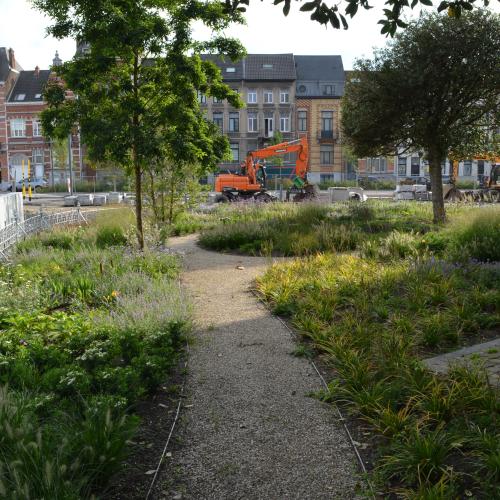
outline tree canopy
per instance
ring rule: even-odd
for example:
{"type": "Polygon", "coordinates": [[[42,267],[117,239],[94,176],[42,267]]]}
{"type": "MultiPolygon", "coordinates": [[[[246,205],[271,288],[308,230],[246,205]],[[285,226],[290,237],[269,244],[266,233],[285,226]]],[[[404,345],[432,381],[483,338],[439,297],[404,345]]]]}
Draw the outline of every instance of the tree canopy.
{"type": "Polygon", "coordinates": [[[138,241],[143,246],[142,225],[141,178],[145,165],[161,157],[176,162],[211,168],[229,152],[228,140],[222,136],[218,128],[203,117],[198,101],[199,92],[240,105],[238,95],[223,83],[219,69],[211,62],[200,58],[201,52],[216,53],[232,58],[242,57],[244,51],[239,43],[220,34],[230,23],[242,21],[240,12],[229,13],[223,4],[217,2],[162,0],[34,0],[34,4],[54,20],[47,32],[58,38],[72,37],[90,44],[90,50],[55,68],[60,78],[49,85],[45,93],[49,106],[42,114],[43,128],[49,136],[63,137],[78,122],[90,159],[102,161],[112,160],[135,174],[138,241]],[[210,40],[202,43],[193,39],[190,25],[195,21],[201,21],[215,33],[210,40]]]}
{"type": "Polygon", "coordinates": [[[387,154],[397,154],[398,150],[422,150],[426,152],[430,165],[435,221],[444,220],[444,208],[442,192],[441,162],[448,157],[466,159],[498,149],[498,143],[493,143],[492,133],[498,126],[500,95],[500,15],[479,10],[464,14],[459,20],[436,14],[423,16],[397,35],[387,48],[377,52],[372,60],[357,60],[356,70],[347,85],[343,103],[342,126],[345,141],[359,157],[387,154]]]}
{"type": "MultiPolygon", "coordinates": [[[[361,8],[367,10],[374,8],[368,0],[346,0],[342,1],[324,0],[295,0],[301,4],[300,10],[304,12],[311,12],[310,16],[312,20],[324,25],[330,25],[336,29],[348,29],[347,17],[353,18],[361,8]],[[343,14],[341,11],[343,5],[343,14]]],[[[405,12],[414,8],[419,4],[426,6],[433,6],[432,0],[385,0],[386,8],[383,9],[384,17],[377,22],[382,25],[381,33],[393,36],[399,28],[403,28],[407,26],[402,18],[405,12]]],[[[463,11],[471,11],[476,5],[488,6],[491,0],[440,0],[437,8],[437,12],[447,11],[449,16],[459,18],[463,11]]],[[[225,0],[228,10],[244,12],[250,0],[225,0]]],[[[286,16],[290,12],[292,0],[273,0],[274,5],[283,5],[283,12],[286,16]]]]}

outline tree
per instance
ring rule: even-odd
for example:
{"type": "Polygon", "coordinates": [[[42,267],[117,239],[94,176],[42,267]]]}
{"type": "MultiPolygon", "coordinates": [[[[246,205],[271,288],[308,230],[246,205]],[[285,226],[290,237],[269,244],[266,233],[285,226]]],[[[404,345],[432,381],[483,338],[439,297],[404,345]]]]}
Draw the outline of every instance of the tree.
{"type": "Polygon", "coordinates": [[[445,221],[445,214],[442,187],[441,162],[447,158],[460,155],[462,159],[483,153],[491,139],[491,130],[498,126],[498,110],[500,95],[500,16],[486,11],[477,11],[464,14],[459,20],[435,14],[423,16],[397,35],[387,48],[376,53],[374,59],[357,61],[355,74],[347,85],[343,103],[342,126],[344,138],[358,157],[397,153],[400,149],[425,151],[430,165],[434,218],[435,222],[445,221]]]}
{"type": "MultiPolygon", "coordinates": [[[[310,0],[303,3],[299,10],[306,12],[311,12],[310,19],[325,25],[330,25],[336,29],[348,29],[347,17],[353,18],[357,13],[360,7],[367,10],[373,7],[368,0],[344,0],[344,15],[340,11],[341,1],[310,0]]],[[[396,0],[386,0],[387,9],[383,9],[384,17],[377,23],[382,25],[381,33],[392,36],[396,33],[398,28],[404,28],[408,25],[403,21],[402,16],[409,8],[413,9],[419,4],[426,6],[433,6],[432,0],[396,0]]],[[[463,11],[471,11],[476,4],[487,6],[491,0],[441,0],[437,8],[437,12],[447,11],[450,17],[460,18],[463,11]]],[[[245,5],[249,5],[249,0],[225,0],[227,9],[244,12],[245,5]]],[[[283,12],[285,16],[290,12],[291,0],[273,0],[275,5],[283,4],[283,12]]]]}
{"type": "Polygon", "coordinates": [[[199,164],[206,168],[215,168],[216,163],[229,152],[229,144],[216,127],[203,118],[198,101],[199,94],[204,93],[222,99],[227,98],[235,107],[240,105],[238,95],[222,82],[220,71],[212,62],[201,60],[200,52],[214,52],[234,59],[242,56],[244,52],[239,42],[219,35],[231,22],[242,21],[240,11],[229,12],[223,3],[196,0],[92,0],[33,0],[34,5],[55,20],[47,31],[57,38],[70,37],[90,43],[90,51],[55,69],[60,78],[49,85],[45,93],[49,107],[42,114],[43,128],[49,136],[62,137],[78,123],[90,158],[99,161],[112,160],[134,175],[136,196],[136,222],[139,247],[144,245],[142,217],[142,177],[146,164],[160,157],[184,164],[199,164]],[[215,34],[209,41],[201,43],[192,39],[191,24],[196,21],[204,23],[215,34]]]}

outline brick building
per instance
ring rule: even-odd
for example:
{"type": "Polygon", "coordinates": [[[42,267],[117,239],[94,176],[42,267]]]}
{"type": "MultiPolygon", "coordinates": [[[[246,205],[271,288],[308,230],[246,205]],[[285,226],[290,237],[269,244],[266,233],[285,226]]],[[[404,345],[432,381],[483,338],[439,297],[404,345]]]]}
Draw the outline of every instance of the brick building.
{"type": "MultiPolygon", "coordinates": [[[[46,105],[43,99],[44,88],[53,74],[50,70],[41,70],[38,66],[33,70],[25,71],[16,63],[13,50],[0,49],[0,161],[2,180],[13,180],[18,181],[27,176],[28,158],[31,164],[31,178],[36,179],[46,178],[56,183],[65,181],[68,175],[68,145],[55,143],[44,137],[39,117],[46,105]]],[[[71,136],[71,156],[75,177],[81,174],[82,157],[78,133],[71,136]]],[[[52,65],[62,64],[57,52],[52,65]]]]}
{"type": "Polygon", "coordinates": [[[6,105],[8,97],[14,84],[22,69],[16,61],[14,50],[10,48],[0,47],[0,182],[9,180],[8,167],[8,147],[7,114],[7,109],[6,105]]]}

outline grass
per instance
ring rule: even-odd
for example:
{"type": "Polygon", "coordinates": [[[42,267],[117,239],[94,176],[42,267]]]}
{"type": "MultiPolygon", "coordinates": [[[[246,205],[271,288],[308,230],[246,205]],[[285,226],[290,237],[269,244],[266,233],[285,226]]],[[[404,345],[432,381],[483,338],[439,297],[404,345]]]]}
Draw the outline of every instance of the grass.
{"type": "Polygon", "coordinates": [[[295,204],[277,203],[264,206],[239,206],[217,215],[222,222],[217,225],[213,217],[210,225],[205,226],[199,241],[206,248],[221,251],[233,251],[254,255],[265,255],[269,254],[291,256],[311,255],[320,252],[336,252],[359,251],[364,257],[388,260],[419,256],[433,255],[440,256],[450,251],[457,260],[467,257],[483,260],[498,260],[500,249],[498,238],[500,231],[498,208],[452,206],[448,208],[450,223],[443,227],[432,224],[432,209],[429,203],[397,203],[373,200],[367,203],[309,204],[295,204]]]}
{"type": "MultiPolygon", "coordinates": [[[[346,407],[355,416],[367,422],[378,437],[377,462],[373,475],[379,491],[402,498],[445,499],[466,496],[477,498],[496,498],[500,496],[500,433],[499,429],[500,403],[498,387],[490,385],[480,360],[467,367],[457,365],[445,375],[433,375],[420,360],[435,353],[455,349],[476,339],[485,332],[500,332],[500,217],[498,208],[453,209],[447,225],[438,228],[427,226],[426,207],[407,210],[405,205],[396,205],[401,215],[377,215],[380,206],[360,205],[351,215],[351,224],[360,233],[357,252],[312,252],[290,262],[273,265],[258,281],[258,289],[277,314],[287,316],[301,333],[312,341],[312,345],[329,359],[338,376],[330,385],[330,397],[346,407]],[[378,238],[373,238],[372,223],[385,229],[378,238]]],[[[299,345],[297,355],[303,354],[299,345]]]]}
{"type": "Polygon", "coordinates": [[[127,210],[100,218],[91,226],[60,229],[45,233],[21,243],[11,264],[0,268],[0,458],[0,498],[88,498],[101,490],[119,467],[138,422],[134,414],[134,405],[167,379],[169,370],[176,362],[184,337],[190,326],[190,312],[177,286],[178,262],[174,256],[151,252],[137,253],[127,243],[133,235],[127,210]]]}

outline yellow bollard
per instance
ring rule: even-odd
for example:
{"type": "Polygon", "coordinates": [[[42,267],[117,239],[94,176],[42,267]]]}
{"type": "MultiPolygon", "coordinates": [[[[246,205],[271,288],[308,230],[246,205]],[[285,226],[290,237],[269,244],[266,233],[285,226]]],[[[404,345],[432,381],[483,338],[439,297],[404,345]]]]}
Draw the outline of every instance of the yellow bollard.
{"type": "Polygon", "coordinates": [[[31,170],[30,159],[28,159],[28,198],[31,203],[32,199],[32,195],[31,178],[31,170]]]}
{"type": "Polygon", "coordinates": [[[23,200],[25,199],[26,195],[25,185],[24,168],[24,158],[22,161],[22,196],[23,200]]]}

